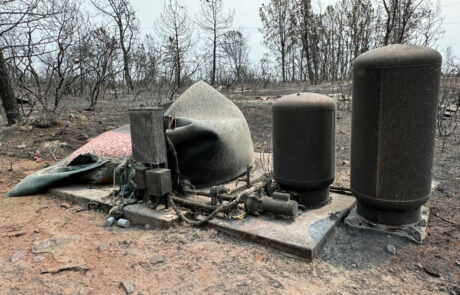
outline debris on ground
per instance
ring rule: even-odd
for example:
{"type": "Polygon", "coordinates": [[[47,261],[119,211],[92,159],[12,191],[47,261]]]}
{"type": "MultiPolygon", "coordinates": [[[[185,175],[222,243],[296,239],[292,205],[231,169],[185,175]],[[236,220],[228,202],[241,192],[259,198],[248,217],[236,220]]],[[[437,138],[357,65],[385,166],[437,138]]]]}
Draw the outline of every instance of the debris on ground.
{"type": "Polygon", "coordinates": [[[67,209],[71,208],[71,204],[67,203],[62,203],[60,206],[65,209],[67,209]]]}
{"type": "Polygon", "coordinates": [[[48,128],[53,127],[58,125],[58,121],[54,118],[46,117],[48,116],[44,116],[34,120],[32,124],[33,124],[34,127],[43,128],[48,128]]]}
{"type": "Polygon", "coordinates": [[[37,241],[33,243],[34,245],[31,251],[35,254],[50,253],[54,252],[55,249],[66,244],[70,242],[71,238],[69,237],[65,237],[61,238],[59,237],[54,237],[49,239],[41,241],[37,241]]]}
{"type": "Polygon", "coordinates": [[[155,265],[160,263],[164,263],[165,262],[165,258],[161,255],[159,254],[154,255],[150,260],[149,259],[150,264],[155,265]]]}
{"type": "Polygon", "coordinates": [[[124,228],[128,228],[130,226],[130,222],[128,220],[124,219],[120,219],[117,221],[117,225],[120,227],[124,228]]]}
{"type": "Polygon", "coordinates": [[[10,233],[7,235],[9,238],[14,237],[19,237],[25,235],[25,232],[19,232],[21,231],[17,232],[10,233]]]}
{"type": "Polygon", "coordinates": [[[66,271],[72,271],[86,273],[89,269],[85,267],[77,265],[72,265],[70,266],[64,266],[55,268],[47,269],[40,271],[40,274],[55,274],[66,271]]]}
{"type": "Polygon", "coordinates": [[[37,255],[36,255],[32,257],[32,262],[37,263],[42,262],[44,259],[44,257],[37,255]]]}
{"type": "Polygon", "coordinates": [[[14,263],[15,263],[19,260],[27,255],[28,251],[26,250],[20,250],[16,252],[9,258],[9,262],[14,263]]]}
{"type": "Polygon", "coordinates": [[[394,255],[396,253],[396,249],[394,245],[388,244],[386,247],[386,251],[391,254],[394,255]]]}
{"type": "Polygon", "coordinates": [[[110,227],[114,224],[115,220],[115,218],[111,216],[112,217],[107,218],[104,223],[104,227],[110,227]]]}
{"type": "Polygon", "coordinates": [[[130,294],[134,292],[134,290],[135,290],[133,285],[125,281],[123,281],[119,284],[125,289],[126,293],[126,294],[130,294]]]}
{"type": "Polygon", "coordinates": [[[440,277],[440,275],[439,270],[435,267],[431,265],[424,265],[423,268],[424,271],[428,274],[434,277],[440,277]]]}

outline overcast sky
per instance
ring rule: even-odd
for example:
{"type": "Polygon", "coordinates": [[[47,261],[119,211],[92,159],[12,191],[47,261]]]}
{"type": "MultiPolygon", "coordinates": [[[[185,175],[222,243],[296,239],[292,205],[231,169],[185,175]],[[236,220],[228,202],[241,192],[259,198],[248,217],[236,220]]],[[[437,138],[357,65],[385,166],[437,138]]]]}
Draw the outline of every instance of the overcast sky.
{"type": "MultiPolygon", "coordinates": [[[[224,0],[224,7],[234,11],[234,18],[233,27],[237,29],[241,29],[248,37],[250,49],[250,55],[252,62],[257,62],[267,50],[262,43],[263,39],[258,30],[262,25],[261,24],[258,12],[262,3],[267,3],[269,0],[224,0]]],[[[437,50],[444,54],[445,49],[449,46],[453,48],[454,54],[460,57],[460,0],[441,0],[441,12],[444,18],[444,26],[445,32],[444,36],[439,42],[437,50]]],[[[153,26],[155,21],[159,16],[163,8],[164,0],[131,0],[132,5],[140,22],[141,32],[144,34],[149,33],[154,34],[153,26]]],[[[199,12],[200,0],[183,0],[179,2],[187,8],[190,16],[194,16],[199,12]]],[[[335,3],[335,0],[322,0],[321,3],[323,10],[326,5],[335,3]]],[[[318,8],[318,1],[312,0],[313,4],[318,8]]]]}

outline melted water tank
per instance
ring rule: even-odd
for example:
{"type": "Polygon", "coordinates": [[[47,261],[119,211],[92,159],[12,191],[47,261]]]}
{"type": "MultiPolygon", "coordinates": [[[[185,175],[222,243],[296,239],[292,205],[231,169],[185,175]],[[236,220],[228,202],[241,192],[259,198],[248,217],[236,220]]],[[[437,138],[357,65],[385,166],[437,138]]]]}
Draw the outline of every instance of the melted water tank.
{"type": "Polygon", "coordinates": [[[357,212],[370,221],[390,225],[399,225],[417,222],[420,217],[420,207],[428,200],[430,192],[434,143],[436,128],[436,114],[440,80],[441,56],[437,51],[425,47],[405,45],[391,45],[372,50],[360,55],[353,63],[352,131],[351,156],[351,188],[358,201],[357,212]]]}
{"type": "Polygon", "coordinates": [[[275,101],[272,108],[273,122],[273,166],[274,178],[282,189],[293,193],[298,196],[299,203],[306,205],[319,205],[325,203],[329,200],[329,186],[334,181],[335,173],[335,105],[332,99],[323,95],[312,93],[298,93],[285,96],[275,101]]]}

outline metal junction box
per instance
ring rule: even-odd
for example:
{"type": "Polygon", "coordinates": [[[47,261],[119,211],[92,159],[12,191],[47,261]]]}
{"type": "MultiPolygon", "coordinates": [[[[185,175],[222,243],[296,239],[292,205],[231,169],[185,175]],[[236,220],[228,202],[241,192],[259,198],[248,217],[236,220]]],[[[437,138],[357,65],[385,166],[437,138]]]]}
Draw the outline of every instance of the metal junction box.
{"type": "Polygon", "coordinates": [[[150,169],[146,171],[146,178],[147,190],[149,195],[156,196],[162,196],[172,191],[171,170],[166,168],[156,168],[154,169],[150,169]]]}

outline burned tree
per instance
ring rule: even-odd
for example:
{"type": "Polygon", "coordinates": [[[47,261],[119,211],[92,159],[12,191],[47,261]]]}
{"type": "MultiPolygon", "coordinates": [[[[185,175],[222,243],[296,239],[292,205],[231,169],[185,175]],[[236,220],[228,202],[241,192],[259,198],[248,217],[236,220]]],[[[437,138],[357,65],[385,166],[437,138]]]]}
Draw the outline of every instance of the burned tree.
{"type": "Polygon", "coordinates": [[[99,97],[104,89],[109,79],[116,75],[116,69],[114,68],[114,64],[116,57],[117,40],[115,36],[110,35],[105,28],[101,27],[90,32],[84,39],[87,46],[86,54],[82,56],[83,60],[82,62],[84,70],[89,74],[90,94],[90,105],[88,110],[93,111],[95,110],[99,97]]]}
{"type": "Polygon", "coordinates": [[[436,35],[442,35],[442,29],[439,27],[442,22],[439,9],[439,3],[434,5],[428,0],[422,0],[418,1],[410,0],[383,0],[383,6],[385,14],[384,27],[385,32],[384,34],[383,45],[398,43],[416,43],[418,35],[425,35],[423,44],[429,45],[428,41],[436,35]],[[419,30],[423,28],[423,32],[419,30]]]}
{"type": "Polygon", "coordinates": [[[130,71],[131,63],[131,56],[134,45],[136,35],[138,31],[138,22],[136,18],[135,13],[128,0],[90,0],[96,8],[105,15],[109,17],[115,24],[117,29],[119,46],[121,48],[123,60],[123,69],[124,79],[129,89],[133,91],[134,87],[130,71]]]}
{"type": "Polygon", "coordinates": [[[170,65],[170,76],[174,78],[174,83],[177,88],[181,88],[183,79],[186,75],[186,69],[188,61],[188,55],[192,47],[192,32],[190,28],[190,22],[185,7],[179,5],[176,0],[167,0],[159,20],[156,24],[157,31],[163,40],[165,55],[165,62],[170,65]]]}
{"type": "Polygon", "coordinates": [[[223,39],[220,44],[224,51],[228,59],[234,78],[238,83],[242,83],[248,62],[248,51],[247,40],[240,31],[233,30],[225,33],[223,39]]]}
{"type": "Polygon", "coordinates": [[[4,53],[5,49],[19,47],[23,44],[19,44],[5,41],[9,35],[20,29],[36,25],[39,21],[48,17],[56,13],[53,8],[47,1],[33,0],[19,0],[15,1],[1,1],[0,4],[0,96],[2,100],[7,119],[9,125],[16,123],[20,119],[20,114],[14,91],[11,85],[10,77],[4,53]]]}
{"type": "Polygon", "coordinates": [[[216,75],[216,70],[217,54],[219,42],[225,31],[231,27],[233,19],[233,13],[224,14],[223,9],[223,0],[201,0],[201,14],[196,17],[197,21],[196,22],[200,28],[211,35],[209,39],[211,43],[212,51],[212,60],[211,81],[211,85],[215,85],[216,75]]]}
{"type": "Polygon", "coordinates": [[[20,54],[16,58],[16,70],[19,74],[18,81],[20,88],[27,93],[30,97],[34,97],[42,106],[45,111],[56,111],[62,99],[71,93],[72,86],[78,78],[77,67],[75,61],[77,57],[77,46],[76,37],[81,26],[79,8],[76,1],[70,0],[60,1],[55,7],[59,12],[42,21],[37,25],[26,30],[19,37],[23,45],[18,50],[20,54]],[[49,99],[53,98],[53,105],[51,109],[49,106],[49,99]]]}
{"type": "Polygon", "coordinates": [[[259,11],[260,18],[263,25],[261,32],[263,34],[264,42],[272,52],[277,55],[280,61],[282,73],[282,82],[286,81],[286,57],[289,37],[292,34],[293,28],[290,16],[291,16],[290,12],[292,7],[292,2],[287,0],[272,0],[266,5],[263,3],[259,11]]]}
{"type": "Polygon", "coordinates": [[[458,115],[460,104],[460,86],[459,82],[460,70],[460,65],[452,52],[452,50],[449,46],[446,53],[446,60],[444,63],[443,75],[441,81],[441,87],[438,104],[437,123],[438,134],[442,142],[442,147],[441,151],[444,152],[448,138],[454,135],[458,124],[458,115]]]}
{"type": "Polygon", "coordinates": [[[7,65],[3,55],[3,52],[0,48],[0,96],[2,99],[3,107],[6,114],[7,121],[9,125],[16,123],[20,116],[19,108],[14,93],[9,77],[7,65]]]}

